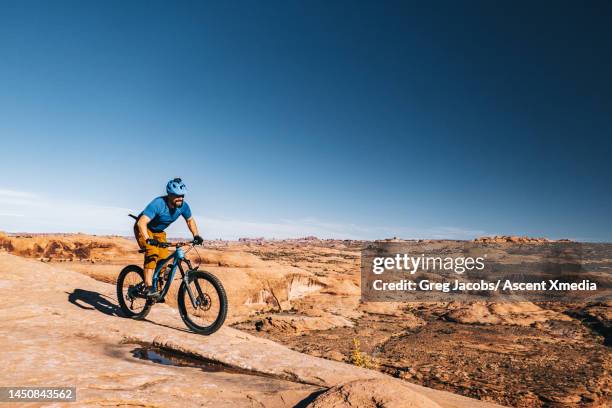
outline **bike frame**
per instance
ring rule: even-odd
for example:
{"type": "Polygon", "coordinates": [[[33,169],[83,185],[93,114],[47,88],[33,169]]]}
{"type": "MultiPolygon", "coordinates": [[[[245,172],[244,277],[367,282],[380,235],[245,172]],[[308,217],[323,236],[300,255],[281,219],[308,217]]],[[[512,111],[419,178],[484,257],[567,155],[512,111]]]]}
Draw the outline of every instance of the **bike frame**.
{"type": "MultiPolygon", "coordinates": [[[[165,259],[158,261],[153,277],[153,287],[157,288],[160,273],[172,259],[172,266],[167,280],[161,292],[157,301],[163,300],[168,292],[177,270],[178,269],[181,274],[181,279],[185,284],[188,293],[193,306],[198,307],[199,303],[198,299],[194,294],[189,284],[189,272],[198,269],[192,267],[191,262],[185,258],[185,253],[182,248],[177,247],[175,251],[165,259]],[[185,263],[189,269],[185,272],[181,263],[185,263]]],[[[196,282],[196,287],[199,296],[203,296],[203,293],[197,279],[196,282]]]]}

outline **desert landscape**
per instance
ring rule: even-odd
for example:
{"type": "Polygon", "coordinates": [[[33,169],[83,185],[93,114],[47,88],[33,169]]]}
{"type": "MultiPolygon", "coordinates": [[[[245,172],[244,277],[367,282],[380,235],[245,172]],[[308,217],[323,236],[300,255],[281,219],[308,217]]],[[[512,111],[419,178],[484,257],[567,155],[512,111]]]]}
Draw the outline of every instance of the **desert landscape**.
{"type": "Polygon", "coordinates": [[[0,193],[0,407],[243,408],[612,408],[612,76],[612,1],[202,1],[0,0],[0,134],[3,150],[0,193]]]}
{"type": "MultiPolygon", "coordinates": [[[[3,361],[7,363],[4,377],[22,385],[39,383],[78,384],[84,406],[175,406],[179,395],[182,406],[301,406],[324,407],[355,406],[464,407],[494,405],[525,407],[601,407],[611,405],[611,302],[559,303],[361,302],[360,269],[362,241],[318,239],[314,237],[289,240],[242,239],[238,241],[210,241],[188,253],[189,259],[220,278],[228,293],[230,306],[225,327],[209,338],[185,331],[171,293],[165,305],[156,305],[146,322],[120,318],[113,285],[121,268],[127,264],[143,262],[134,240],[122,237],[73,234],[39,235],[38,234],[0,234],[0,291],[2,298],[3,361]]],[[[547,240],[522,237],[487,237],[478,241],[504,253],[517,245],[539,245],[547,240]]],[[[612,266],[604,252],[590,251],[591,261],[603,269],[612,266]]],[[[457,241],[431,241],[442,248],[457,245],[457,241]]]]}

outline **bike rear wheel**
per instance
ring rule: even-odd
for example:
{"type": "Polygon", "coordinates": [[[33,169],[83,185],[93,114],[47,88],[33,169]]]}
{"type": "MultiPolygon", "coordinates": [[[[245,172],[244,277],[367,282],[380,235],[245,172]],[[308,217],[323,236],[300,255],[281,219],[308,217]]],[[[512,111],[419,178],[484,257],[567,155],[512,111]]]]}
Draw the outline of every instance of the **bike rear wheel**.
{"type": "Polygon", "coordinates": [[[121,310],[125,317],[136,319],[144,319],[150,311],[152,304],[145,298],[146,286],[144,282],[144,274],[141,267],[134,265],[129,265],[120,272],[117,282],[117,297],[121,310]]]}
{"type": "Polygon", "coordinates": [[[209,335],[217,331],[223,324],[227,315],[228,305],[227,296],[221,283],[216,276],[208,272],[202,271],[189,271],[188,275],[189,287],[195,298],[195,306],[192,301],[184,281],[181,285],[178,294],[178,304],[181,317],[186,325],[192,330],[200,334],[209,335]]]}

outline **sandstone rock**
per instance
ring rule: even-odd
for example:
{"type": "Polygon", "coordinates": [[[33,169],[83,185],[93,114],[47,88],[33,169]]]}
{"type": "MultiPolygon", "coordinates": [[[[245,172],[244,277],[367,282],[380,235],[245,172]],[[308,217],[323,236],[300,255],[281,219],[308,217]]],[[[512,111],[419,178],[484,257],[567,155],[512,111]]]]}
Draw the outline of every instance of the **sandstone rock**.
{"type": "Polygon", "coordinates": [[[343,361],[345,360],[345,356],[340,352],[336,350],[331,350],[324,353],[324,357],[332,360],[339,361],[343,361]]]}
{"type": "Polygon", "coordinates": [[[465,303],[453,302],[448,306],[452,310],[445,314],[446,319],[452,321],[465,324],[480,324],[484,325],[489,324],[524,326],[529,326],[539,322],[545,322],[549,320],[569,321],[571,318],[565,314],[543,309],[536,305],[530,302],[504,303],[479,302],[469,303],[465,303]]]}
{"type": "Polygon", "coordinates": [[[388,407],[401,408],[438,408],[441,406],[430,399],[411,390],[404,385],[393,382],[389,379],[371,379],[369,380],[358,380],[338,385],[333,387],[326,392],[318,396],[313,402],[308,405],[309,408],[340,408],[349,407],[372,408],[388,407]]]}
{"type": "MultiPolygon", "coordinates": [[[[115,287],[61,267],[0,253],[0,311],[5,318],[0,321],[0,359],[3,363],[0,382],[25,386],[72,385],[77,387],[78,406],[132,406],[195,407],[207,403],[216,407],[260,406],[281,407],[298,405],[312,394],[337,385],[357,380],[377,379],[390,382],[387,388],[396,390],[395,398],[418,403],[427,399],[443,407],[484,407],[492,405],[445,392],[430,389],[387,377],[383,374],[334,361],[313,357],[291,350],[272,341],[252,336],[226,326],[212,336],[205,337],[186,331],[177,310],[163,304],[156,305],[145,322],[118,317],[115,287]],[[240,370],[244,373],[210,372],[158,364],[133,358],[133,349],[142,345],[149,345],[240,370]],[[27,302],[23,301],[26,287],[27,302]]],[[[367,393],[367,382],[360,389],[367,393]]]]}
{"type": "Polygon", "coordinates": [[[298,333],[306,331],[317,330],[329,330],[338,327],[352,327],[353,323],[349,320],[343,317],[329,314],[325,314],[315,317],[296,315],[271,315],[259,320],[255,322],[258,331],[273,331],[298,333]]]}

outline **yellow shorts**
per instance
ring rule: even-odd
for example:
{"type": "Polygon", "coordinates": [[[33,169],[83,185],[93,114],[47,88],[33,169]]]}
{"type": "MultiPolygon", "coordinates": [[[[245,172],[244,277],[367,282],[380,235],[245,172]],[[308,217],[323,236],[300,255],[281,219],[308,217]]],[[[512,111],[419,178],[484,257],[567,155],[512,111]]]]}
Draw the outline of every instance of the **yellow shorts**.
{"type": "MultiPolygon", "coordinates": [[[[158,261],[165,258],[169,256],[169,252],[168,248],[162,248],[155,246],[147,244],[141,234],[137,232],[136,237],[139,245],[141,249],[145,249],[144,260],[144,269],[155,269],[158,261]]],[[[160,242],[167,242],[166,233],[164,232],[153,232],[150,230],[148,230],[149,237],[155,239],[160,242]]]]}

